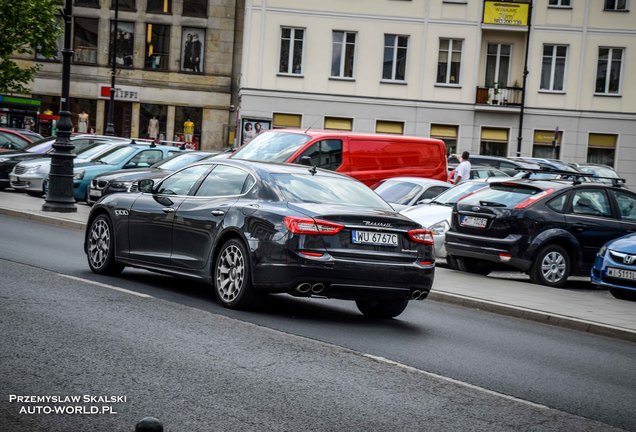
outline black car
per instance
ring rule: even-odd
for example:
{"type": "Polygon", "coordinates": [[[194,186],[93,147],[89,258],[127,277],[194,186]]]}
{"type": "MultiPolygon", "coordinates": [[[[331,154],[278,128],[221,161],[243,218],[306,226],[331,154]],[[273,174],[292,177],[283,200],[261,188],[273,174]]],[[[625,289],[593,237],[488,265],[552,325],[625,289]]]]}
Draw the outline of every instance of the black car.
{"type": "Polygon", "coordinates": [[[454,208],[451,220],[451,228],[446,234],[446,249],[451,258],[449,262],[459,269],[476,273],[487,274],[496,267],[512,267],[528,273],[533,283],[557,287],[563,286],[570,275],[589,275],[596,253],[608,241],[636,231],[636,194],[621,187],[575,180],[540,180],[524,179],[498,182],[459,201],[454,208]]]}
{"type": "Polygon", "coordinates": [[[169,157],[158,162],[147,168],[126,169],[113,171],[100,175],[94,177],[91,181],[87,197],[87,201],[89,204],[93,203],[103,196],[114,193],[121,192],[137,192],[137,181],[144,178],[148,179],[159,180],[171,173],[186,166],[199,161],[205,158],[219,154],[221,152],[190,151],[186,151],[169,157]]]}
{"type": "MultiPolygon", "coordinates": [[[[532,162],[511,160],[503,157],[479,155],[470,155],[469,160],[473,168],[480,166],[487,166],[496,168],[510,176],[516,175],[517,173],[526,169],[538,169],[541,167],[537,164],[532,162]]],[[[448,158],[448,163],[450,170],[455,169],[459,162],[459,161],[456,155],[450,155],[448,158]]]]}
{"type": "MultiPolygon", "coordinates": [[[[6,151],[0,153],[0,190],[10,187],[10,180],[9,175],[16,164],[25,161],[50,156],[52,147],[56,140],[54,136],[42,140],[31,143],[21,150],[6,151]]],[[[74,147],[73,151],[76,152],[99,142],[118,140],[129,143],[129,139],[116,137],[87,134],[78,134],[71,137],[71,142],[74,147]]]]}
{"type": "Polygon", "coordinates": [[[434,275],[433,237],[429,231],[397,212],[365,185],[347,176],[313,167],[227,159],[212,159],[184,168],[157,183],[149,179],[139,180],[140,194],[111,194],[95,204],[89,216],[84,245],[91,271],[102,274],[118,274],[127,265],[159,272],[196,278],[210,283],[220,303],[229,308],[253,307],[265,293],[287,293],[297,296],[310,296],[354,300],[362,313],[368,316],[386,318],[398,316],[412,299],[424,299],[430,291],[434,275]]]}

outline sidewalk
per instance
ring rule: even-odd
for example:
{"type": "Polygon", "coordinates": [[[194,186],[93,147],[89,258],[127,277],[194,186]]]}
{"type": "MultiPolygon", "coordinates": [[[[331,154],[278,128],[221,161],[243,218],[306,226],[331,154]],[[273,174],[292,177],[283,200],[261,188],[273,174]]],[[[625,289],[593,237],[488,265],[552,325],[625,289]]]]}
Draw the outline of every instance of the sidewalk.
{"type": "MultiPolygon", "coordinates": [[[[487,277],[454,271],[439,266],[436,270],[434,287],[428,299],[545,323],[625,340],[636,342],[636,302],[615,299],[606,291],[587,289],[558,289],[532,284],[524,280],[524,276],[494,273],[487,277]]],[[[25,194],[1,191],[0,196],[0,214],[66,227],[83,230],[90,210],[89,206],[77,202],[77,213],[59,213],[42,211],[43,199],[31,197],[25,194]]]]}

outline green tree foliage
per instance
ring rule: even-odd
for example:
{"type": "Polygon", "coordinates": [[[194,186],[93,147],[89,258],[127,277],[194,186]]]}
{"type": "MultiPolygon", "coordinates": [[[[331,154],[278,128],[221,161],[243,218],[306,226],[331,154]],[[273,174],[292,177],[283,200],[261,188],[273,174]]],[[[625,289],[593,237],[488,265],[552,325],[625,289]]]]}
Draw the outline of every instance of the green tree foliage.
{"type": "Polygon", "coordinates": [[[32,60],[36,51],[40,55],[46,58],[54,58],[57,54],[57,47],[56,42],[63,29],[59,17],[62,9],[60,0],[0,0],[0,93],[16,92],[21,93],[29,93],[27,86],[32,80],[37,71],[41,69],[42,65],[25,62],[16,62],[14,58],[23,55],[30,55],[32,60]]]}

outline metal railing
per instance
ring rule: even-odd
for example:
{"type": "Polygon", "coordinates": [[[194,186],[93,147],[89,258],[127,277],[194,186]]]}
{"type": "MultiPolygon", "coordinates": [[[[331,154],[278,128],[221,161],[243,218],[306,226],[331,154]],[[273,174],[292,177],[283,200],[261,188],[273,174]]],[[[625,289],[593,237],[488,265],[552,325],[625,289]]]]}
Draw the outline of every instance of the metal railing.
{"type": "Polygon", "coordinates": [[[523,89],[519,87],[477,87],[476,92],[476,104],[481,105],[509,106],[514,107],[520,107],[522,97],[523,89]]]}

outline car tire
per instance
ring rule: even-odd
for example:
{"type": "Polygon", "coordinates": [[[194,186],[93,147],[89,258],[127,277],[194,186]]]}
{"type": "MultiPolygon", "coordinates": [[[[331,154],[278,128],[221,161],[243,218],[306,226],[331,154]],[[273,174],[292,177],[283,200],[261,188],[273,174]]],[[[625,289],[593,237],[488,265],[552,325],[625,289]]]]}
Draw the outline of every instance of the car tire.
{"type": "Polygon", "coordinates": [[[408,300],[356,300],[356,305],[362,314],[369,318],[378,318],[387,319],[396,317],[404,311],[408,304],[408,300]]]}
{"type": "Polygon", "coordinates": [[[621,289],[611,288],[609,290],[611,295],[617,299],[624,300],[635,300],[636,298],[636,293],[631,291],[621,289]]]}
{"type": "Polygon", "coordinates": [[[110,220],[106,215],[100,215],[93,220],[88,231],[86,240],[87,246],[86,252],[89,266],[94,273],[108,275],[116,275],[122,272],[125,266],[117,262],[115,258],[115,245],[114,234],[110,220]]]}
{"type": "Polygon", "coordinates": [[[38,198],[43,196],[44,194],[44,192],[42,191],[38,192],[34,191],[28,191],[28,190],[26,191],[27,195],[34,197],[38,197],[38,198]]]}
{"type": "Polygon", "coordinates": [[[530,279],[533,283],[553,287],[561,287],[566,283],[571,271],[571,260],[566,250],[560,246],[556,245],[548,245],[540,250],[535,259],[529,272],[530,279]]]}
{"type": "Polygon", "coordinates": [[[448,267],[454,270],[460,270],[459,265],[456,258],[450,255],[447,255],[446,259],[448,267]]]}
{"type": "Polygon", "coordinates": [[[229,239],[222,247],[215,261],[213,279],[215,294],[220,303],[225,307],[232,309],[243,309],[252,308],[258,306],[262,300],[262,296],[255,291],[251,282],[250,263],[249,256],[242,242],[236,239],[229,239]]]}
{"type": "Polygon", "coordinates": [[[475,274],[486,276],[492,271],[494,267],[491,263],[475,259],[467,258],[455,258],[457,265],[459,270],[470,273],[475,274]]]}

